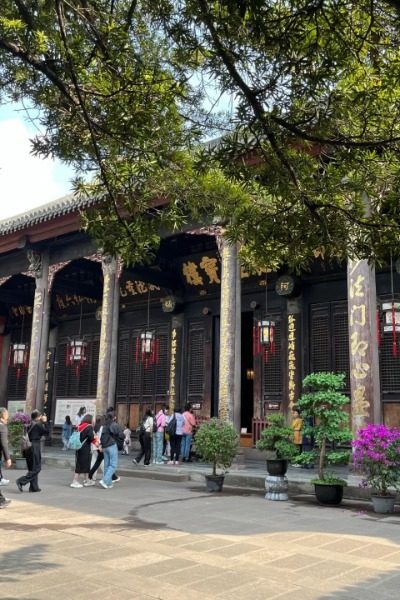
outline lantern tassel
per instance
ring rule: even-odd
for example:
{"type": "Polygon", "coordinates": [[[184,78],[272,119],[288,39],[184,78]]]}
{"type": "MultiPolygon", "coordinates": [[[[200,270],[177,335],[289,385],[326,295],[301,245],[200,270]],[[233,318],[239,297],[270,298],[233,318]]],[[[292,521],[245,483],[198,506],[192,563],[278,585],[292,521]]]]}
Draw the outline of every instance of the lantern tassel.
{"type": "Polygon", "coordinates": [[[376,318],[377,336],[377,345],[379,349],[381,345],[381,338],[380,319],[380,314],[379,307],[376,312],[376,318]]]}
{"type": "Polygon", "coordinates": [[[393,357],[397,357],[398,354],[397,349],[396,331],[395,310],[394,302],[392,302],[392,353],[393,357]]]}

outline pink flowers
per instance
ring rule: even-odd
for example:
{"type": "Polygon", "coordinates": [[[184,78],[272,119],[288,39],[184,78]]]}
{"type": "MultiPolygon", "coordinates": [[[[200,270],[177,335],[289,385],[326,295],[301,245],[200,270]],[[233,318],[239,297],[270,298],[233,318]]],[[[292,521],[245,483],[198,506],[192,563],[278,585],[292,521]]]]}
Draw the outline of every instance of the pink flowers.
{"type": "Polygon", "coordinates": [[[30,416],[24,413],[20,412],[16,412],[12,417],[10,421],[10,423],[20,423],[24,425],[29,425],[31,420],[30,416]]]}
{"type": "Polygon", "coordinates": [[[389,428],[381,424],[370,424],[365,427],[360,429],[356,439],[352,442],[353,450],[353,463],[355,468],[361,470],[365,477],[361,485],[364,487],[373,487],[379,495],[389,495],[388,488],[400,489],[400,429],[396,428],[389,428]]]}

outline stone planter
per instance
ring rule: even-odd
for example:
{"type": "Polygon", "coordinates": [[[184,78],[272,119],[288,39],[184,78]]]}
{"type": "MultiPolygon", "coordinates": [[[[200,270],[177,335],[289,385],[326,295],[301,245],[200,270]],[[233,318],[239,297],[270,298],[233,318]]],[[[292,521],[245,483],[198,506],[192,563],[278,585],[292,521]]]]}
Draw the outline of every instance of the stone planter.
{"type": "Polygon", "coordinates": [[[387,496],[371,495],[371,498],[374,512],[381,514],[394,513],[395,502],[396,496],[387,496]]]}
{"type": "Polygon", "coordinates": [[[281,475],[276,476],[274,475],[267,475],[265,482],[265,488],[266,490],[265,499],[273,501],[288,501],[288,481],[285,475],[281,476],[281,475]]]}
{"type": "Polygon", "coordinates": [[[15,469],[20,470],[27,470],[27,468],[26,459],[22,457],[16,457],[15,459],[14,457],[15,469]]]}
{"type": "Polygon", "coordinates": [[[205,475],[207,491],[212,492],[221,492],[223,487],[224,479],[225,475],[205,475]]]}

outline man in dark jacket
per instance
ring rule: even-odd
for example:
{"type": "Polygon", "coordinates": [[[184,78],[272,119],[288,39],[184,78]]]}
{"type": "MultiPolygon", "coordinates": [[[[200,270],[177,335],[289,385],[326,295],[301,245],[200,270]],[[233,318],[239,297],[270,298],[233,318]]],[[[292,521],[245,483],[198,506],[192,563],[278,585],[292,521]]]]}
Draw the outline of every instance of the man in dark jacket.
{"type": "MultiPolygon", "coordinates": [[[[7,468],[11,468],[11,460],[8,447],[8,431],[7,427],[8,419],[8,409],[1,407],[0,410],[0,459],[3,459],[4,464],[7,468]]],[[[0,509],[4,508],[10,504],[11,500],[5,498],[0,489],[0,509]]]]}

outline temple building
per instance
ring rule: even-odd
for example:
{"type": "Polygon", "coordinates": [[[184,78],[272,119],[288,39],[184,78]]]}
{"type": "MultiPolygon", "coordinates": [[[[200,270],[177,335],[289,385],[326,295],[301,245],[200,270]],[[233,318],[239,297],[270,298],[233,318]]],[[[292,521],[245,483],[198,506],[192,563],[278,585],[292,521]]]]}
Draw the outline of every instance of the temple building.
{"type": "Polygon", "coordinates": [[[158,409],[161,405],[181,406],[190,401],[196,414],[205,418],[218,414],[230,420],[254,442],[268,414],[277,410],[288,412],[301,393],[301,379],[310,372],[331,371],[346,373],[346,392],[351,398],[351,416],[354,429],[370,420],[399,426],[400,420],[400,274],[400,263],[393,260],[389,267],[376,272],[366,261],[354,261],[344,265],[326,264],[318,251],[309,271],[296,276],[287,272],[250,274],[239,266],[237,247],[227,244],[218,228],[197,228],[164,238],[152,266],[125,267],[117,257],[102,255],[81,227],[81,212],[96,202],[69,196],[0,223],[0,405],[7,405],[10,410],[42,408],[56,427],[62,424],[66,415],[74,416],[81,405],[91,412],[103,413],[108,406],[116,406],[119,421],[136,428],[146,408],[158,409]]]}

